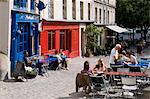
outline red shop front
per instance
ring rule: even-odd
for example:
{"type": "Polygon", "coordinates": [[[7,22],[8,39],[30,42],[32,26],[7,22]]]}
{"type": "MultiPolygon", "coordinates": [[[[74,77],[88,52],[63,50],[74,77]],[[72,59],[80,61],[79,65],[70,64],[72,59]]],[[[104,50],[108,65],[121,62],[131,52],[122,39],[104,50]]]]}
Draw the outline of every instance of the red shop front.
{"type": "Polygon", "coordinates": [[[42,23],[42,30],[43,30],[40,35],[40,41],[41,49],[41,53],[46,54],[54,54],[55,49],[56,50],[63,49],[65,54],[69,56],[70,57],[75,57],[79,56],[79,25],[78,23],[64,22],[53,22],[45,21],[45,19],[42,23]]]}

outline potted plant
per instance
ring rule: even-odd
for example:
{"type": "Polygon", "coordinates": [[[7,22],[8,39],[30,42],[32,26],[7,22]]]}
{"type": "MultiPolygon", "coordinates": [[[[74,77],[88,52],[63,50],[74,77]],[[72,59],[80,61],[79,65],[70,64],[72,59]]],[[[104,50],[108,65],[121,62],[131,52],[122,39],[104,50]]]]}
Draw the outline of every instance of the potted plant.
{"type": "Polygon", "coordinates": [[[86,39],[86,50],[87,48],[86,52],[85,57],[91,57],[89,56],[93,53],[91,52],[94,52],[94,49],[98,46],[97,42],[98,42],[97,38],[101,33],[102,32],[98,27],[93,24],[89,24],[91,25],[88,25],[85,31],[86,39]]]}

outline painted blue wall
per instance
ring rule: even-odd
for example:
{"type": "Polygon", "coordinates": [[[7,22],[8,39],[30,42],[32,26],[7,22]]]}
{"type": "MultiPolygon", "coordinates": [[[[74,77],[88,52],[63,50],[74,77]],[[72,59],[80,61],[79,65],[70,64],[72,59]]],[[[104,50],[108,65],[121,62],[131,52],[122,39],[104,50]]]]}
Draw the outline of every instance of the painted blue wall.
{"type": "Polygon", "coordinates": [[[12,11],[11,15],[12,21],[12,23],[11,28],[12,26],[11,35],[11,61],[12,65],[11,63],[12,68],[11,66],[12,72],[15,68],[16,63],[18,60],[23,61],[23,51],[25,50],[29,51],[29,53],[31,56],[35,54],[38,54],[39,38],[38,26],[39,20],[39,15],[32,14],[21,12],[16,11],[12,11]],[[32,43],[32,41],[33,43],[32,38],[34,38],[34,52],[36,53],[33,53],[32,43]]]}

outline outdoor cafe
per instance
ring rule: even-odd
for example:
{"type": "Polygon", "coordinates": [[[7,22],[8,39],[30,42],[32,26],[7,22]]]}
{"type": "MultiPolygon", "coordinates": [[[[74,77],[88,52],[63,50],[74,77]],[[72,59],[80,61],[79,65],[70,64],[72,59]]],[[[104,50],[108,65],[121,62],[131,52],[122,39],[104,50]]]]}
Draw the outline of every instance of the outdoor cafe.
{"type": "Polygon", "coordinates": [[[78,92],[79,88],[83,87],[89,87],[90,91],[90,95],[91,93],[92,97],[96,97],[98,95],[102,96],[106,98],[114,97],[126,98],[132,98],[136,99],[139,96],[143,95],[143,89],[149,86],[150,82],[150,59],[146,58],[140,58],[142,59],[138,60],[138,64],[128,64],[128,66],[124,66],[123,64],[111,64],[112,71],[98,72],[92,75],[83,75],[80,73],[77,74],[76,81],[76,92],[78,92]],[[81,80],[82,78],[83,80],[81,80]],[[84,81],[84,84],[83,82],[84,81]]]}
{"type": "Polygon", "coordinates": [[[15,71],[13,73],[13,77],[14,75],[15,79],[18,79],[19,76],[22,76],[27,79],[31,78],[35,78],[38,75],[44,76],[44,75],[48,77],[49,76],[48,71],[49,70],[56,70],[65,69],[67,68],[67,64],[69,60],[69,57],[65,55],[57,55],[53,54],[39,55],[28,56],[28,52],[26,51],[25,51],[23,59],[25,60],[23,61],[19,61],[17,62],[15,71]]]}

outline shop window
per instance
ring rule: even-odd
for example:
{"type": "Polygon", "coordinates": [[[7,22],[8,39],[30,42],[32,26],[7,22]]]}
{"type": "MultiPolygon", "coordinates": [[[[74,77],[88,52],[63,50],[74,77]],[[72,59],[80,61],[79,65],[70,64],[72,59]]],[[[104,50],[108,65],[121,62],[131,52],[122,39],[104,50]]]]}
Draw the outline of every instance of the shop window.
{"type": "Polygon", "coordinates": [[[35,0],[31,0],[31,4],[30,2],[31,6],[30,9],[31,7],[31,11],[35,11],[35,0]]]}
{"type": "Polygon", "coordinates": [[[65,43],[65,38],[64,34],[65,36],[65,31],[60,31],[60,49],[65,49],[65,45],[64,47],[65,43]]]}
{"type": "Polygon", "coordinates": [[[71,50],[71,31],[67,30],[63,30],[61,31],[60,32],[60,49],[69,50],[71,50]]]}
{"type": "Polygon", "coordinates": [[[56,49],[55,48],[55,31],[49,31],[48,34],[48,50],[56,49]]]}
{"type": "Polygon", "coordinates": [[[66,41],[65,45],[66,43],[65,48],[66,50],[70,49],[70,47],[69,43],[71,42],[70,39],[71,37],[70,36],[71,32],[70,34],[69,31],[66,31],[65,36],[66,41]]]}
{"type": "Polygon", "coordinates": [[[21,9],[26,9],[27,8],[28,0],[14,0],[14,8],[21,9]]]}

